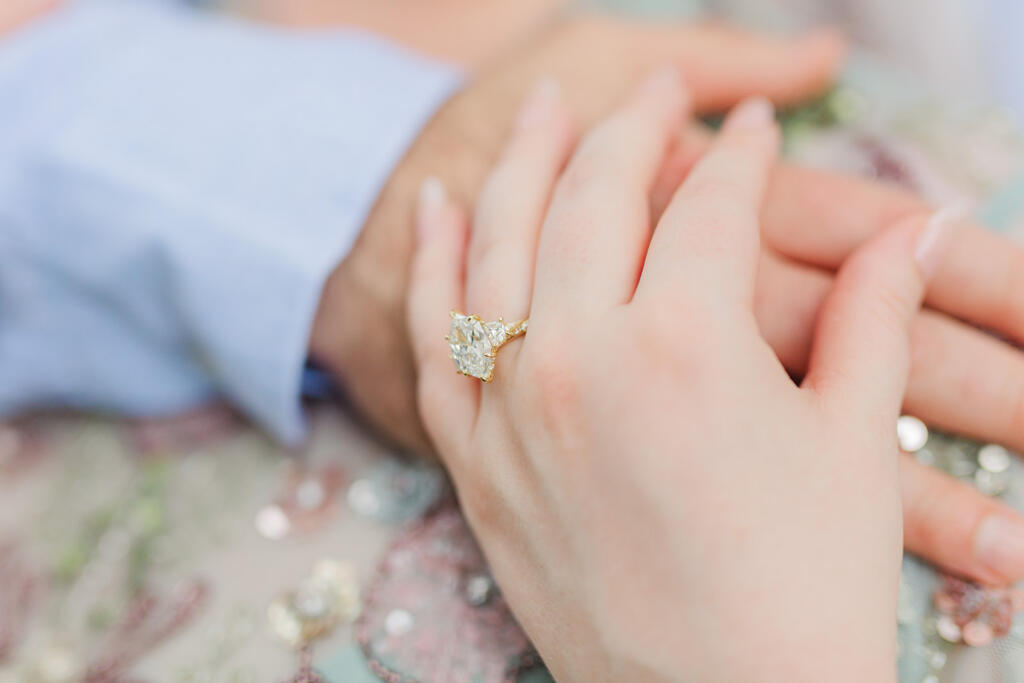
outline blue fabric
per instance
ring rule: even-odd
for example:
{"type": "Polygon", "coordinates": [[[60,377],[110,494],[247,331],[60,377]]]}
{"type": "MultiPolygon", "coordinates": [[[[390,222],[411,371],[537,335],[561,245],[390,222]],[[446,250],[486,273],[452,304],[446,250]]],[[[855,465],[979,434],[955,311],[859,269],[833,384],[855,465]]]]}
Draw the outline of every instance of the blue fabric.
{"type": "Polygon", "coordinates": [[[1024,4],[1018,0],[989,0],[982,5],[985,11],[984,36],[984,44],[987,49],[991,68],[994,92],[997,101],[1005,105],[1015,114],[1017,124],[1024,127],[1024,41],[1021,37],[1024,32],[1024,4]]]}
{"type": "Polygon", "coordinates": [[[243,23],[170,2],[80,0],[0,41],[0,414],[56,405],[141,415],[174,412],[215,396],[226,397],[288,444],[303,438],[300,395],[310,327],[325,278],[345,255],[388,175],[426,119],[457,85],[457,72],[357,31],[294,33],[243,23]]]}

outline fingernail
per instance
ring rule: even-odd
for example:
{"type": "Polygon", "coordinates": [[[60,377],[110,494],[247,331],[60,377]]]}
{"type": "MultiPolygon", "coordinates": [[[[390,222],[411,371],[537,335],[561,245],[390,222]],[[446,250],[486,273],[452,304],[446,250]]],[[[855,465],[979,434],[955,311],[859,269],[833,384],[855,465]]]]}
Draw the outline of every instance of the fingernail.
{"type": "Polygon", "coordinates": [[[746,100],[733,109],[724,123],[724,128],[731,129],[759,128],[771,124],[774,120],[774,106],[768,99],[761,97],[754,97],[746,100]]]}
{"type": "Polygon", "coordinates": [[[417,234],[419,239],[424,239],[429,235],[435,224],[440,218],[440,213],[444,208],[447,202],[447,193],[443,183],[437,176],[429,176],[423,182],[420,188],[417,206],[416,217],[417,234]]]}
{"type": "Polygon", "coordinates": [[[991,515],[982,521],[976,532],[974,550],[976,559],[987,568],[1008,581],[1016,581],[1024,576],[1024,521],[1013,519],[1000,515],[991,515]]]}
{"type": "Polygon", "coordinates": [[[918,236],[915,246],[915,258],[926,281],[930,279],[945,259],[953,234],[956,223],[967,215],[967,207],[962,204],[952,204],[937,211],[930,217],[927,223],[918,236]]]}
{"type": "Polygon", "coordinates": [[[538,82],[526,99],[517,117],[517,129],[524,130],[536,126],[550,120],[561,97],[561,89],[557,81],[549,77],[545,77],[538,82]]]}
{"type": "Polygon", "coordinates": [[[640,92],[647,94],[655,94],[660,95],[669,92],[683,92],[683,83],[678,69],[673,67],[663,67],[647,78],[640,86],[640,92]]]}

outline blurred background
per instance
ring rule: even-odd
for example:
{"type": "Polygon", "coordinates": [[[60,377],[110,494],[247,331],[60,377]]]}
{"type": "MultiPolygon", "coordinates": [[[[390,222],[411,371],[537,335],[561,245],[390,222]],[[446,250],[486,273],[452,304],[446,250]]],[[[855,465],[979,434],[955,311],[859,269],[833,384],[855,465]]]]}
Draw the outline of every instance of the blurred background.
{"type": "MultiPolygon", "coordinates": [[[[169,417],[123,419],[109,414],[33,412],[0,423],[0,683],[123,683],[145,681],[185,683],[437,681],[549,680],[510,614],[453,502],[444,474],[434,465],[410,459],[371,436],[357,420],[331,402],[310,401],[308,440],[286,448],[225,405],[204,406],[169,417]]],[[[336,28],[358,27],[474,73],[571,12],[601,11],[665,22],[710,18],[782,36],[823,24],[839,27],[853,43],[852,57],[835,88],[783,116],[787,155],[796,161],[900,184],[939,204],[967,200],[981,222],[1016,239],[1024,232],[1024,4],[1019,0],[596,0],[590,3],[532,0],[122,0],[124,9],[172,3],[260,27],[329,39],[336,28]]],[[[988,648],[972,648],[944,635],[931,595],[941,579],[929,567],[907,560],[899,614],[901,683],[1024,683],[1024,633],[1017,626],[988,648]]],[[[918,448],[943,455],[935,465],[968,482],[986,481],[988,492],[1020,507],[1019,464],[988,472],[978,461],[978,444],[926,432],[918,448]]],[[[3,31],[38,7],[63,12],[62,3],[0,0],[0,81],[17,73],[20,47],[32,26],[3,31]]],[[[0,122],[39,97],[29,85],[0,100],[0,122]]],[[[91,55],[79,55],[80,62],[45,65],[57,77],[87,63],[91,55]]],[[[145,151],[145,139],[112,135],[133,152],[145,151]]],[[[61,133],[76,133],[74,112],[61,112],[61,133]]],[[[14,224],[16,213],[0,205],[0,232],[14,224]]],[[[58,207],[47,217],[57,221],[75,218],[58,207]]],[[[78,4],[117,5],[119,0],[78,0],[78,4]]],[[[185,102],[182,111],[202,111],[204,102],[185,102]]],[[[0,137],[0,156],[18,144],[0,137]]],[[[0,298],[0,313],[18,303],[0,298]]],[[[44,193],[30,203],[48,209],[44,193]]],[[[0,258],[10,246],[0,233],[0,258]]]]}
{"type": "Polygon", "coordinates": [[[1024,22],[1024,7],[1014,0],[907,0],[897,3],[875,0],[594,0],[577,4],[564,0],[525,0],[516,3],[478,2],[462,0],[440,3],[380,3],[371,1],[344,3],[328,0],[196,0],[253,18],[295,26],[318,26],[353,23],[398,37],[402,42],[442,57],[465,63],[478,63],[546,20],[552,13],[572,6],[650,17],[691,17],[711,15],[753,27],[788,31],[826,24],[840,27],[859,49],[927,87],[942,91],[954,101],[1003,106],[1021,120],[1024,115],[1024,49],[1019,38],[1024,22]]]}

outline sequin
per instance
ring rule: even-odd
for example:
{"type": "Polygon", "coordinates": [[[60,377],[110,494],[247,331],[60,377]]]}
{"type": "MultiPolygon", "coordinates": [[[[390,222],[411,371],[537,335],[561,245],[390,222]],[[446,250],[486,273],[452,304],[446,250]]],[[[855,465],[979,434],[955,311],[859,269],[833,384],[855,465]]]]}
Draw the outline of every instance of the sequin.
{"type": "Polygon", "coordinates": [[[378,515],[381,505],[371,481],[361,479],[354,482],[349,488],[347,496],[347,500],[351,508],[356,512],[361,515],[372,518],[378,515]]]}
{"type": "Polygon", "coordinates": [[[898,442],[901,450],[910,453],[916,452],[925,446],[928,440],[928,430],[926,425],[919,419],[915,417],[907,415],[902,415],[897,422],[897,432],[898,442]]]}
{"type": "Polygon", "coordinates": [[[397,609],[389,612],[385,620],[385,629],[390,636],[401,636],[406,634],[413,629],[414,622],[413,617],[408,611],[401,609],[397,609]]]}
{"type": "Polygon", "coordinates": [[[354,570],[350,565],[326,559],[315,566],[310,576],[303,580],[298,587],[279,596],[268,606],[267,617],[271,630],[280,638],[292,647],[301,648],[331,632],[339,623],[353,619],[359,613],[359,593],[354,570]]]}
{"type": "Polygon", "coordinates": [[[445,504],[427,518],[408,527],[388,550],[377,574],[368,589],[363,614],[356,624],[356,636],[372,671],[385,681],[472,681],[476,683],[501,683],[518,680],[517,675],[538,667],[537,655],[510,613],[499,590],[493,588],[484,604],[474,605],[467,592],[472,584],[476,599],[485,596],[483,576],[490,580],[490,573],[467,525],[455,507],[445,504]],[[402,635],[408,625],[412,629],[402,635]]]}
{"type": "Polygon", "coordinates": [[[466,582],[465,589],[466,598],[469,603],[474,606],[481,606],[487,603],[490,599],[495,587],[494,581],[489,575],[483,574],[478,574],[469,577],[466,582]]]}
{"type": "Polygon", "coordinates": [[[378,464],[365,476],[352,483],[348,490],[347,499],[351,508],[360,515],[379,521],[391,523],[402,523],[419,517],[436,504],[445,491],[445,477],[438,468],[419,461],[403,461],[396,459],[389,459],[378,464]]]}
{"type": "Polygon", "coordinates": [[[936,622],[936,631],[943,639],[951,643],[957,643],[961,642],[961,629],[949,615],[941,615],[936,622]]]}
{"type": "Polygon", "coordinates": [[[290,469],[283,491],[273,502],[282,512],[289,522],[288,534],[297,534],[306,533],[322,527],[333,515],[335,508],[334,503],[347,477],[344,471],[336,465],[328,465],[323,467],[309,468],[294,467],[290,469]]]}
{"type": "Polygon", "coordinates": [[[279,540],[287,535],[291,529],[291,525],[289,519],[279,505],[268,505],[259,511],[255,519],[255,524],[256,528],[261,535],[271,540],[279,540]]]}
{"type": "Polygon", "coordinates": [[[950,454],[947,466],[948,471],[955,476],[960,477],[968,477],[974,475],[978,468],[976,459],[970,457],[961,450],[954,447],[950,454]]]}
{"type": "Polygon", "coordinates": [[[1011,457],[1008,451],[1004,448],[996,444],[987,444],[980,449],[978,453],[978,462],[981,468],[988,472],[995,474],[1003,473],[1009,469],[1011,465],[1011,457]]]}
{"type": "Polygon", "coordinates": [[[928,466],[934,466],[938,463],[935,455],[929,448],[925,447],[915,452],[914,456],[917,461],[928,466]]]}
{"type": "Polygon", "coordinates": [[[995,473],[986,469],[979,468],[974,474],[974,482],[979,491],[989,496],[997,496],[1002,494],[1008,489],[1009,481],[1006,472],[995,473]]]}
{"type": "Polygon", "coordinates": [[[962,637],[965,644],[975,647],[985,646],[992,641],[994,637],[993,629],[989,624],[979,621],[973,621],[966,624],[962,629],[962,637]]]}
{"type": "Polygon", "coordinates": [[[963,642],[970,646],[983,646],[997,638],[1006,636],[1013,628],[1013,615],[1020,602],[1013,589],[987,588],[954,577],[944,576],[940,587],[935,592],[933,598],[934,605],[941,614],[935,625],[937,631],[942,638],[950,642],[963,642]]]}

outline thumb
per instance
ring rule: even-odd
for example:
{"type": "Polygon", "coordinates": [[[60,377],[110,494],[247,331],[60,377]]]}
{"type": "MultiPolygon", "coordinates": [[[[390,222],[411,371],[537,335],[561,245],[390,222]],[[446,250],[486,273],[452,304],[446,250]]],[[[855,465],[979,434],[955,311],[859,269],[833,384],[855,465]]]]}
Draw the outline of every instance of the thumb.
{"type": "Polygon", "coordinates": [[[955,220],[963,213],[959,210],[945,209],[928,216],[919,215],[906,218],[878,234],[851,256],[839,271],[832,291],[826,299],[818,319],[816,335],[804,387],[819,394],[828,403],[836,404],[844,414],[890,432],[901,405],[909,372],[909,329],[923,299],[928,280],[945,258],[955,220]]]}

